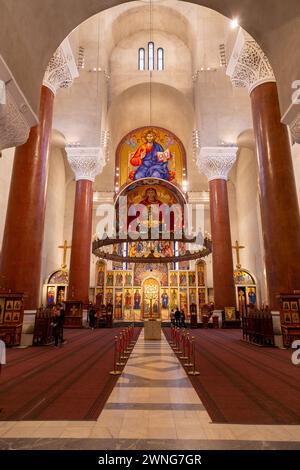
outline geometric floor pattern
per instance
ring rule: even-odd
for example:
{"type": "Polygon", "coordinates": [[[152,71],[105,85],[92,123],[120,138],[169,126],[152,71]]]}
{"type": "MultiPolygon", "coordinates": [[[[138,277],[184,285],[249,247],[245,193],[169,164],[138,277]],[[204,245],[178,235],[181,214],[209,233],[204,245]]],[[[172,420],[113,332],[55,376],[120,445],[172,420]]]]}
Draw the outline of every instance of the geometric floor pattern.
{"type": "Polygon", "coordinates": [[[144,341],[143,330],[133,351],[104,408],[96,421],[42,421],[0,422],[0,449],[128,449],[192,449],[300,449],[300,426],[244,425],[213,424],[184,370],[163,335],[161,341],[144,341]]]}

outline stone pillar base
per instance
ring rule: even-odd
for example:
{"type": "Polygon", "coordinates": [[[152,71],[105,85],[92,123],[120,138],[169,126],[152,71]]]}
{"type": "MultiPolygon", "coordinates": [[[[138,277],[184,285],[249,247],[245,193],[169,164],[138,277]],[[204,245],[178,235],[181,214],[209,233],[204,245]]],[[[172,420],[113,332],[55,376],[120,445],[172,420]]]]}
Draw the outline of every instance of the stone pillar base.
{"type": "Polygon", "coordinates": [[[214,310],[213,312],[213,316],[217,316],[218,317],[219,327],[220,328],[222,328],[222,321],[223,323],[222,316],[222,310],[214,310]]]}
{"type": "Polygon", "coordinates": [[[23,324],[21,338],[21,346],[32,346],[35,321],[36,314],[36,310],[25,310],[24,313],[23,324]]]}
{"type": "Polygon", "coordinates": [[[281,323],[280,312],[276,311],[271,311],[273,327],[274,335],[274,340],[275,346],[281,349],[285,349],[283,345],[283,340],[282,336],[281,323]]]}

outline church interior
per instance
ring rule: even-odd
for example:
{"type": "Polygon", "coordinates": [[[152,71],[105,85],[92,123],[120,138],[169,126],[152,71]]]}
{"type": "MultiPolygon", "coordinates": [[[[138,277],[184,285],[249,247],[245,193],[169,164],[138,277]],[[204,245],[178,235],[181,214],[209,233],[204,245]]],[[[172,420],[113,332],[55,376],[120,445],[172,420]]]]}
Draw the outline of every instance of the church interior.
{"type": "Polygon", "coordinates": [[[43,2],[36,0],[0,0],[0,449],[216,449],[295,450],[300,448],[300,306],[300,78],[299,47],[300,5],[298,0],[249,1],[231,0],[105,0],[55,0],[43,2]]]}

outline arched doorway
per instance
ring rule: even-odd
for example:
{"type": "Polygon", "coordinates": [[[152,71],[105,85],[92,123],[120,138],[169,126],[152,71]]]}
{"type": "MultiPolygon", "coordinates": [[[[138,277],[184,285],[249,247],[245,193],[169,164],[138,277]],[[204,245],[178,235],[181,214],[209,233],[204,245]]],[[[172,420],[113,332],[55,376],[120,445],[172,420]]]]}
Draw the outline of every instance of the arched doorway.
{"type": "Polygon", "coordinates": [[[150,277],[145,280],[142,285],[142,297],[143,301],[142,306],[142,313],[144,319],[151,318],[161,318],[160,295],[160,284],[158,280],[154,278],[150,277]]]}
{"type": "Polygon", "coordinates": [[[254,276],[248,271],[243,268],[239,270],[234,270],[234,278],[236,290],[236,296],[238,308],[240,314],[246,313],[249,305],[257,306],[257,285],[254,276]]]}

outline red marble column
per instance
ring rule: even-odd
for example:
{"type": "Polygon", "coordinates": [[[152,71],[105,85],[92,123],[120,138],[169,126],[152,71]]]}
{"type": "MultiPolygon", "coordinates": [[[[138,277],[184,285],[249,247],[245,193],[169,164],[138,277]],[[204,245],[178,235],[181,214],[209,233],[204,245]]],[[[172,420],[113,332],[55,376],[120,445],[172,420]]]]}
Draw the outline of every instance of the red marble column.
{"type": "Polygon", "coordinates": [[[92,181],[88,180],[77,180],[76,185],[75,206],[74,210],[73,231],[69,279],[68,300],[79,300],[86,304],[89,300],[90,265],[91,249],[92,227],[93,201],[92,181]]]}
{"type": "Polygon", "coordinates": [[[39,119],[39,125],[32,128],[27,142],[16,148],[7,211],[0,263],[0,284],[7,289],[26,293],[25,310],[36,309],[40,303],[41,262],[45,212],[49,142],[52,126],[53,107],[54,93],[48,88],[42,85],[39,119]]]}
{"type": "Polygon", "coordinates": [[[256,139],[259,172],[260,200],[265,256],[266,273],[270,307],[275,310],[279,308],[278,293],[289,293],[300,288],[300,222],[299,209],[289,139],[286,126],[282,124],[276,83],[269,82],[258,86],[251,92],[251,98],[254,128],[256,139]]]}
{"type": "Polygon", "coordinates": [[[211,229],[213,249],[212,257],[213,263],[214,300],[216,310],[221,310],[227,307],[236,306],[236,301],[234,280],[233,273],[233,262],[231,236],[227,188],[227,182],[222,179],[217,179],[209,181],[210,197],[210,207],[211,229]]]}

